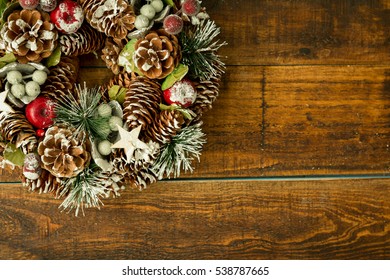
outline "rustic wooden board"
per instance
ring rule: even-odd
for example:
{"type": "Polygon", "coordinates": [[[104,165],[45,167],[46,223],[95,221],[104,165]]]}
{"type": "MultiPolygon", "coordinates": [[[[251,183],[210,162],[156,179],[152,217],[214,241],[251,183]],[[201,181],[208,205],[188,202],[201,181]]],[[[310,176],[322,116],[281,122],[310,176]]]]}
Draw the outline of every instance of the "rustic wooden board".
{"type": "Polygon", "coordinates": [[[268,181],[223,181],[165,182],[159,183],[142,192],[128,190],[124,192],[121,198],[108,200],[102,210],[87,209],[85,217],[75,217],[70,214],[60,213],[57,208],[60,202],[44,195],[30,194],[16,185],[0,185],[0,259],[31,258],[42,259],[269,259],[390,259],[390,186],[388,180],[352,180],[348,181],[288,181],[284,182],[268,181]]]}

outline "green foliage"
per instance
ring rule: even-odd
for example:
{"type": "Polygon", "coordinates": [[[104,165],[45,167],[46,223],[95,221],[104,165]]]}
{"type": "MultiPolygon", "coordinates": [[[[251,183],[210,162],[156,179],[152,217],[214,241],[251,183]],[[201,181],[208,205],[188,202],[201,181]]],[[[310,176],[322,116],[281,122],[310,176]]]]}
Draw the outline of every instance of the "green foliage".
{"type": "Polygon", "coordinates": [[[56,105],[56,116],[55,120],[57,124],[64,124],[75,128],[77,133],[81,131],[87,132],[91,139],[107,139],[107,138],[111,131],[109,125],[109,117],[100,117],[97,113],[97,109],[101,96],[99,88],[88,89],[85,84],[83,89],[79,84],[75,92],[76,97],[71,94],[67,95],[62,102],[56,105]]]}
{"type": "Polygon", "coordinates": [[[8,64],[16,61],[16,58],[14,54],[12,53],[7,53],[2,57],[0,59],[0,68],[1,68],[8,64]]]}
{"type": "Polygon", "coordinates": [[[23,166],[24,162],[25,155],[20,148],[17,148],[14,144],[10,143],[8,143],[5,148],[4,152],[3,153],[4,159],[9,161],[17,166],[23,166]]]}
{"type": "Polygon", "coordinates": [[[199,25],[191,26],[187,26],[180,34],[180,39],[182,47],[182,55],[183,53],[182,63],[189,66],[189,73],[192,78],[198,78],[201,80],[207,80],[213,76],[217,75],[219,71],[223,71],[224,65],[217,52],[221,46],[226,45],[226,41],[221,43],[216,39],[220,32],[220,28],[217,27],[214,21],[208,20],[202,20],[199,25]]]}
{"type": "Polygon", "coordinates": [[[118,85],[114,85],[109,89],[108,93],[110,98],[110,100],[115,100],[122,104],[124,103],[125,96],[127,91],[126,88],[121,87],[118,85]]]}
{"type": "Polygon", "coordinates": [[[162,84],[161,89],[164,90],[165,90],[171,87],[178,81],[182,80],[188,72],[189,70],[188,66],[181,64],[179,64],[174,70],[172,73],[167,76],[162,84]]]}
{"type": "Polygon", "coordinates": [[[170,177],[172,174],[175,178],[181,175],[180,174],[181,170],[193,172],[192,162],[195,158],[199,160],[203,145],[206,141],[205,136],[199,124],[183,128],[181,132],[172,138],[171,142],[167,143],[162,149],[151,170],[153,172],[161,179],[165,176],[170,177]]]}
{"type": "Polygon", "coordinates": [[[46,67],[50,68],[49,67],[55,66],[60,62],[61,56],[61,47],[57,47],[53,52],[47,59],[45,62],[46,66],[46,67]]]}

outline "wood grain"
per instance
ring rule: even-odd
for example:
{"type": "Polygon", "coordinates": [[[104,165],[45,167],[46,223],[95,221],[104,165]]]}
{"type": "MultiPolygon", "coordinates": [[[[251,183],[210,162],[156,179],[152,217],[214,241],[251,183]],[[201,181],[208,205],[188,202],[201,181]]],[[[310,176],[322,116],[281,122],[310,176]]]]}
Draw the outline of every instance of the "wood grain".
{"type": "Polygon", "coordinates": [[[102,211],[87,209],[85,217],[74,218],[71,214],[60,213],[57,208],[60,202],[47,196],[27,193],[17,185],[0,185],[0,258],[75,259],[281,259],[371,259],[390,258],[390,186],[388,180],[352,180],[348,181],[306,181],[302,182],[246,181],[161,182],[142,192],[126,191],[121,198],[107,200],[102,211]]]}

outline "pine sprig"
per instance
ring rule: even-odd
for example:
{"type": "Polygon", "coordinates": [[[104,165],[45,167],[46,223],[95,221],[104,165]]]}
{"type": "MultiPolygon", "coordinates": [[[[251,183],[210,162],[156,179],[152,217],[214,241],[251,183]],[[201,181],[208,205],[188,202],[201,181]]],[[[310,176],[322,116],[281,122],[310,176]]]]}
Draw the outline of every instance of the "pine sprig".
{"type": "Polygon", "coordinates": [[[160,180],[166,175],[169,179],[172,174],[174,178],[181,176],[180,175],[181,170],[193,172],[192,162],[195,158],[199,161],[203,144],[206,143],[205,135],[202,131],[200,124],[195,125],[184,128],[181,132],[173,137],[171,141],[164,146],[162,150],[151,169],[160,180]]]}
{"type": "Polygon", "coordinates": [[[200,78],[200,80],[207,80],[219,73],[224,71],[225,66],[217,52],[221,46],[226,45],[226,42],[221,42],[216,39],[220,32],[220,28],[216,25],[214,21],[208,20],[203,20],[200,24],[186,27],[180,35],[180,39],[182,47],[182,63],[189,66],[189,72],[190,76],[200,78]]]}
{"type": "Polygon", "coordinates": [[[66,95],[63,101],[56,105],[56,124],[62,124],[76,128],[76,133],[83,131],[87,132],[92,139],[98,138],[99,139],[106,139],[110,132],[109,121],[109,117],[100,117],[97,113],[97,108],[102,95],[99,92],[99,88],[88,89],[85,84],[83,88],[79,84],[75,89],[75,96],[71,94],[66,95]]]}
{"type": "Polygon", "coordinates": [[[66,197],[60,206],[63,210],[68,210],[69,212],[75,209],[75,216],[79,216],[78,215],[80,208],[84,216],[84,208],[92,208],[92,207],[100,209],[100,206],[103,204],[100,198],[102,197],[106,197],[108,192],[107,183],[106,184],[107,178],[104,178],[103,174],[99,172],[94,172],[94,169],[88,168],[81,173],[75,177],[66,179],[62,181],[62,189],[59,195],[59,198],[66,196],[66,197]]]}

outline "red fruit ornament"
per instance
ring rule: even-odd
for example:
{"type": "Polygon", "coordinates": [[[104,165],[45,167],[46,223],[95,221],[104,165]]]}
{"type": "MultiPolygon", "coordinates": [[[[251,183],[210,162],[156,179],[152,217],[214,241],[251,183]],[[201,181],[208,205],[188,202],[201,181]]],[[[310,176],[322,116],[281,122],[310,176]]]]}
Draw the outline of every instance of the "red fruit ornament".
{"type": "Polygon", "coordinates": [[[55,25],[59,31],[68,34],[76,32],[81,26],[83,22],[84,18],[84,14],[82,9],[80,5],[73,1],[69,0],[65,0],[60,2],[58,6],[50,13],[51,20],[55,25]]]}
{"type": "MultiPolygon", "coordinates": [[[[35,127],[39,129],[44,129],[50,127],[54,123],[53,119],[55,118],[55,103],[49,98],[40,96],[27,105],[25,111],[26,117],[29,122],[35,127]]],[[[37,130],[37,134],[39,133],[37,130]]]]}
{"type": "Polygon", "coordinates": [[[19,2],[20,6],[24,9],[34,9],[38,6],[39,2],[39,0],[19,0],[19,2]]]}
{"type": "Polygon", "coordinates": [[[163,26],[166,32],[167,32],[170,34],[175,35],[181,32],[183,28],[183,21],[180,16],[174,15],[169,15],[164,19],[163,26]]]}
{"type": "Polygon", "coordinates": [[[198,0],[186,0],[182,5],[182,9],[183,13],[184,13],[189,16],[194,16],[198,14],[200,10],[200,4],[198,0]]]}
{"type": "Polygon", "coordinates": [[[164,99],[168,105],[176,104],[184,108],[186,108],[190,106],[195,102],[197,95],[195,88],[192,82],[188,79],[181,79],[183,80],[177,82],[170,88],[166,89],[163,93],[164,99]]]}

